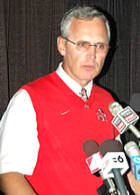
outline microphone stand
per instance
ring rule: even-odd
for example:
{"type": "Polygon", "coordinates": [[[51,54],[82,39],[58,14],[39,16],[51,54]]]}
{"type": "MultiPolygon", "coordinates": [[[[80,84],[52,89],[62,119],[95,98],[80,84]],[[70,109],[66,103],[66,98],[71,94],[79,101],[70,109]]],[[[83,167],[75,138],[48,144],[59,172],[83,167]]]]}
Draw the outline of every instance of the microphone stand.
{"type": "MultiPolygon", "coordinates": [[[[101,195],[105,195],[103,194],[110,195],[118,195],[115,184],[114,183],[112,179],[113,178],[107,178],[103,180],[104,182],[104,184],[97,189],[98,194],[101,195]]],[[[100,171],[100,175],[103,179],[104,177],[104,176],[102,172],[103,171],[100,171]]]]}
{"type": "MultiPolygon", "coordinates": [[[[106,182],[100,186],[97,190],[98,194],[101,195],[119,195],[115,188],[113,189],[114,188],[109,188],[109,187],[107,184],[106,186],[106,182]]],[[[115,186],[114,185],[114,187],[115,187],[115,186]]]]}

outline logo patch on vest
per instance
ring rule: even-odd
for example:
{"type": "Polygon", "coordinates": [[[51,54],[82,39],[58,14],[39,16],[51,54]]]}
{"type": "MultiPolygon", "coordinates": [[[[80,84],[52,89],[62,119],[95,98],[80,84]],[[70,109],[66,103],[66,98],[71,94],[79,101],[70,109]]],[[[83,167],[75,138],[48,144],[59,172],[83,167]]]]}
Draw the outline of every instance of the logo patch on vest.
{"type": "Polygon", "coordinates": [[[62,112],[61,111],[60,115],[65,115],[70,112],[70,110],[66,110],[68,111],[62,112]]]}
{"type": "Polygon", "coordinates": [[[106,121],[106,115],[103,111],[102,109],[98,109],[97,114],[97,118],[101,120],[102,121],[106,121]]]}

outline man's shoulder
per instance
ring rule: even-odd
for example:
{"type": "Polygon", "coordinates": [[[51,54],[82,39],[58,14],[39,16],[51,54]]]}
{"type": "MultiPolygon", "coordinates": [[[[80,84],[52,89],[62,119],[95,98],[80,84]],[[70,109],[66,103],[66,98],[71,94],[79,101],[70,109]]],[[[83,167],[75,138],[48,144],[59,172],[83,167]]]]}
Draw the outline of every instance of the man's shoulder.
{"type": "Polygon", "coordinates": [[[95,101],[103,104],[107,105],[111,102],[115,100],[114,99],[111,93],[107,90],[98,85],[95,85],[94,83],[93,96],[95,101]]]}
{"type": "Polygon", "coordinates": [[[107,96],[112,97],[111,93],[106,89],[96,84],[94,84],[94,90],[97,92],[95,93],[102,95],[100,94],[107,96]]]}
{"type": "Polygon", "coordinates": [[[35,89],[39,88],[43,88],[49,86],[52,82],[53,84],[53,80],[54,80],[56,76],[56,72],[51,72],[53,73],[50,73],[47,75],[39,78],[26,84],[21,87],[22,88],[24,89],[29,88],[35,89]]]}

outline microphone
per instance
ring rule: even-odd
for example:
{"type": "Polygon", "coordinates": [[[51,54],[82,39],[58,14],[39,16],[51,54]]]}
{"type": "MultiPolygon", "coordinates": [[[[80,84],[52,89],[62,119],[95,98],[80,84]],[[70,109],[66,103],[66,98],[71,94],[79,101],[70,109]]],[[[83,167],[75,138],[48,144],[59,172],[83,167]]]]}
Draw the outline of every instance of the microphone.
{"type": "Polygon", "coordinates": [[[107,173],[110,172],[112,172],[113,173],[115,182],[119,191],[121,195],[126,195],[128,194],[127,191],[123,178],[121,174],[121,170],[124,173],[128,168],[128,164],[125,156],[123,152],[122,151],[122,146],[119,141],[116,141],[114,140],[109,139],[102,142],[99,148],[99,150],[104,157],[103,158],[103,163],[102,170],[107,173]]]}
{"type": "Polygon", "coordinates": [[[116,127],[120,134],[124,133],[127,129],[130,129],[133,134],[138,138],[140,138],[140,133],[138,129],[134,126],[137,121],[139,120],[139,116],[128,106],[123,109],[123,107],[117,102],[112,102],[111,104],[110,102],[109,109],[110,111],[114,117],[112,121],[112,124],[116,127]]]}
{"type": "Polygon", "coordinates": [[[124,149],[127,155],[129,156],[131,164],[131,169],[134,176],[136,180],[140,180],[140,152],[139,148],[135,142],[133,141],[128,142],[126,145],[125,143],[124,149]]]}
{"type": "Polygon", "coordinates": [[[96,142],[90,139],[86,141],[83,144],[83,149],[85,153],[88,158],[87,157],[86,162],[92,174],[96,175],[97,176],[101,176],[107,188],[108,192],[112,195],[117,195],[117,193],[114,182],[113,181],[111,178],[106,178],[105,179],[104,174],[101,170],[102,162],[102,157],[100,153],[98,151],[99,146],[98,145],[96,142]]]}
{"type": "Polygon", "coordinates": [[[96,142],[90,139],[86,141],[83,144],[83,149],[85,153],[88,158],[87,157],[86,162],[92,174],[95,174],[96,176],[100,176],[99,171],[102,165],[102,157],[100,153],[98,151],[99,146],[98,145],[96,142]]]}

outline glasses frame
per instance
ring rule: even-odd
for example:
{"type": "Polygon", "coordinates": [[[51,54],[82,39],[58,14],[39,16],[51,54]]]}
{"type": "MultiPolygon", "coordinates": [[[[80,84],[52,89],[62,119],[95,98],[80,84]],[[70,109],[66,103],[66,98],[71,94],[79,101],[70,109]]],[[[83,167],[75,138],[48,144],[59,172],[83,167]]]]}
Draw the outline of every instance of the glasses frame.
{"type": "Polygon", "coordinates": [[[89,44],[88,48],[86,48],[78,46],[78,44],[80,41],[75,42],[71,40],[66,37],[63,37],[64,40],[71,43],[76,46],[77,50],[84,51],[88,51],[88,50],[91,46],[95,47],[95,49],[101,52],[106,53],[109,49],[110,47],[108,43],[97,43],[91,44],[90,42],[86,41],[82,41],[80,42],[85,42],[89,43],[89,44]],[[104,50],[100,48],[97,47],[101,44],[102,44],[106,46],[107,46],[105,50],[104,50]]]}

